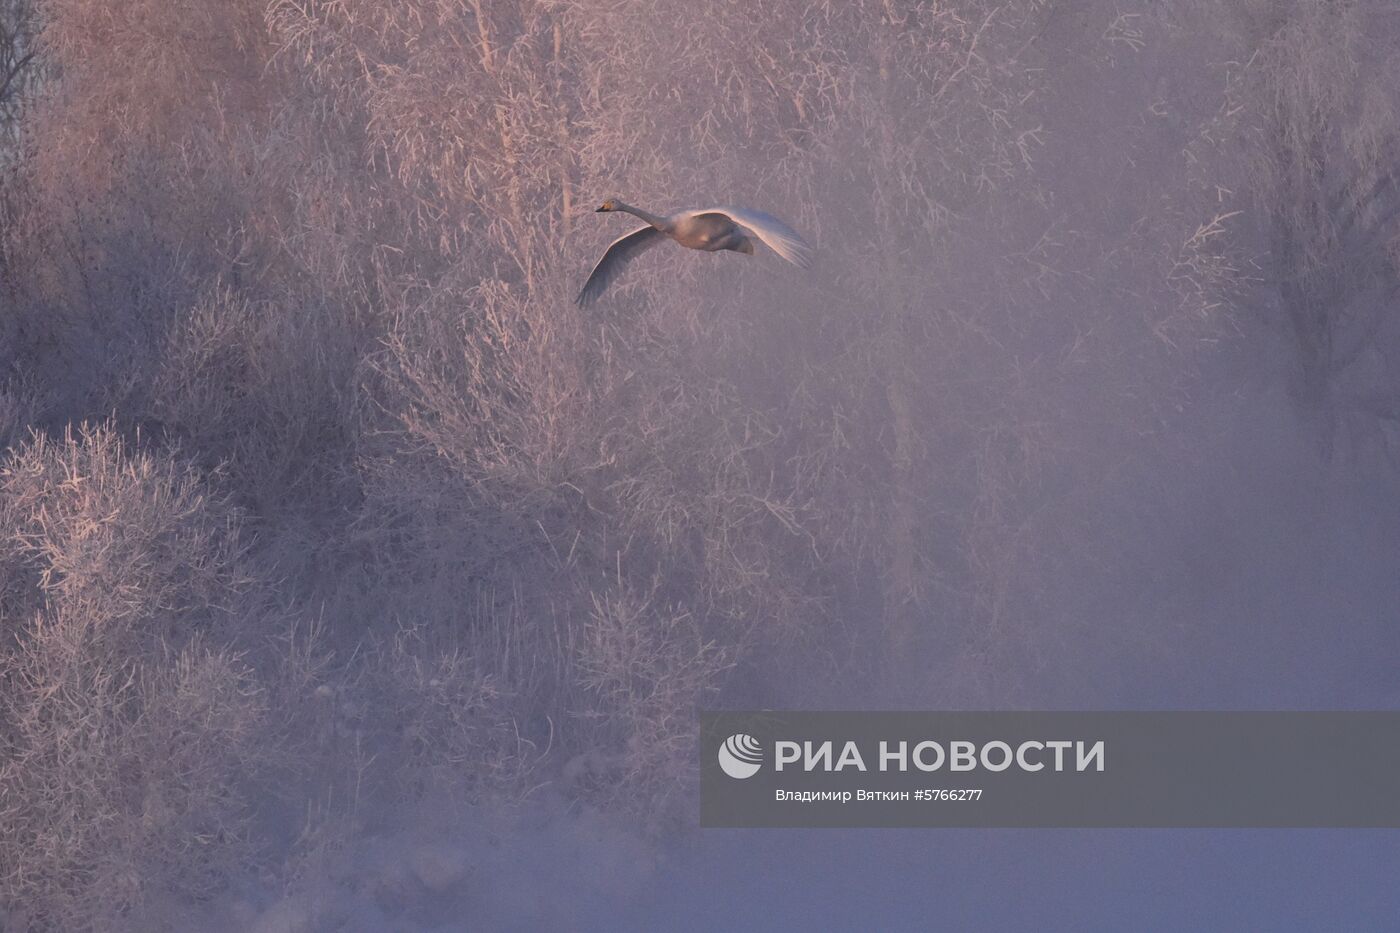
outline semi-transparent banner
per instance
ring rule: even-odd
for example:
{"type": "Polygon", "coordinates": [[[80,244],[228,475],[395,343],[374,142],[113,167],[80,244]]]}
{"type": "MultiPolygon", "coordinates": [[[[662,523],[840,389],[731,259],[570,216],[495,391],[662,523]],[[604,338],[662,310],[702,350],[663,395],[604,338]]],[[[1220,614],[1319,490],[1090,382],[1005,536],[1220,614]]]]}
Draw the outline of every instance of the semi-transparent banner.
{"type": "Polygon", "coordinates": [[[709,827],[1400,827],[1400,712],[725,712],[701,713],[701,823],[709,827]]]}

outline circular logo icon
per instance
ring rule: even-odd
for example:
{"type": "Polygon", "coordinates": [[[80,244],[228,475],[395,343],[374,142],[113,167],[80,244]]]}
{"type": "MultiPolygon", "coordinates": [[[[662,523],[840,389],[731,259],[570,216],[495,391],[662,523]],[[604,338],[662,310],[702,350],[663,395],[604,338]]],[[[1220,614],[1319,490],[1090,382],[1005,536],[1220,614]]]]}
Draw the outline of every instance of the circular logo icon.
{"type": "Polygon", "coordinates": [[[744,779],[751,777],[760,769],[763,757],[762,748],[758,740],[747,734],[733,734],[721,746],[718,753],[718,760],[723,771],[731,778],[744,779]]]}

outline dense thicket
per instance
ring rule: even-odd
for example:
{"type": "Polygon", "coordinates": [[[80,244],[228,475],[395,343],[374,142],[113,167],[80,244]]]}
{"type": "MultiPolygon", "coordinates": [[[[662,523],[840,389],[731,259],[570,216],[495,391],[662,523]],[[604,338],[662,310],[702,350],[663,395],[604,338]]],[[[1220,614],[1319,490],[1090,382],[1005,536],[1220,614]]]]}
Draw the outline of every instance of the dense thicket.
{"type": "Polygon", "coordinates": [[[702,2],[691,0],[0,1],[0,302],[7,458],[0,476],[0,895],[39,928],[113,924],[161,896],[201,896],[251,858],[282,865],[309,839],[358,831],[373,799],[520,793],[543,786],[664,816],[686,801],[696,704],[1020,702],[1080,645],[1083,569],[1133,560],[1152,520],[1137,509],[1141,462],[1166,448],[1220,347],[1283,338],[1303,403],[1325,412],[1322,444],[1388,442],[1394,427],[1395,137],[1394,26],[1364,3],[1142,4],[898,0],[702,2]],[[770,262],[656,251],[588,312],[570,301],[594,257],[623,228],[590,208],[609,194],[660,210],[719,201],[780,213],[817,243],[821,260],[809,277],[770,262]],[[296,810],[314,799],[324,825],[295,844],[260,831],[253,802],[296,810]]]}

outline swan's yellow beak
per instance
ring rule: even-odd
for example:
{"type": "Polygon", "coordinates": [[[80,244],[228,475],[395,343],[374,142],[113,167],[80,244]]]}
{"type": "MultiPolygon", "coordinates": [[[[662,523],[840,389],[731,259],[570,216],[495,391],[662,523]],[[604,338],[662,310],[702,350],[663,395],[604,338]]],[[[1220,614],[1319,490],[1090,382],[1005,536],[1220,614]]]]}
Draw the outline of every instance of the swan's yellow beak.
{"type": "Polygon", "coordinates": [[[597,208],[596,207],[595,212],[607,212],[607,206],[601,206],[597,208]]]}

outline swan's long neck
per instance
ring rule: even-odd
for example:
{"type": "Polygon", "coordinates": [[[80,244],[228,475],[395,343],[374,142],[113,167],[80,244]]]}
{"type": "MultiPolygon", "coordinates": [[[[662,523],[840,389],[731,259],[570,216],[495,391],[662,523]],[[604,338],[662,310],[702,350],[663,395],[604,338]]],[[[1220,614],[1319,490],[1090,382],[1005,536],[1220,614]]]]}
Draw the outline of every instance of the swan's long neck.
{"type": "Polygon", "coordinates": [[[654,215],[646,211],[619,201],[617,204],[617,210],[626,212],[638,217],[646,222],[656,229],[664,231],[666,228],[666,218],[654,215]]]}

